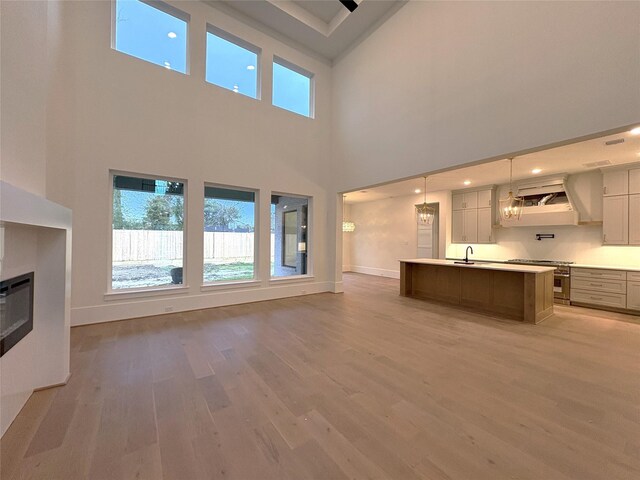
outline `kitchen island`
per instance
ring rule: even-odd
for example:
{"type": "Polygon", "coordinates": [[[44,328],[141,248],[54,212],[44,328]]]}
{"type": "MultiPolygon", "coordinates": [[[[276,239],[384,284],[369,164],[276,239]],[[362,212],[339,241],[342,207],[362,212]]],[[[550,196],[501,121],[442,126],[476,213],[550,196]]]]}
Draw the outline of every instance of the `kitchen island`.
{"type": "Polygon", "coordinates": [[[464,263],[440,259],[409,259],[400,261],[400,294],[404,296],[446,303],[505,318],[514,319],[530,323],[538,323],[553,315],[553,299],[554,267],[549,267],[495,263],[464,263]]]}

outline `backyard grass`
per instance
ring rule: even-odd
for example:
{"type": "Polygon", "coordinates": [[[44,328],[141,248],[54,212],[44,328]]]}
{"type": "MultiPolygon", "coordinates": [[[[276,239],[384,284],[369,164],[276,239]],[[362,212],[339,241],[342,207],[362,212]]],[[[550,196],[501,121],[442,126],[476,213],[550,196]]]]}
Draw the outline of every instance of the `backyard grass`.
{"type": "MultiPolygon", "coordinates": [[[[138,288],[169,285],[172,283],[171,280],[170,270],[181,265],[125,264],[113,265],[112,276],[112,289],[138,288]]],[[[234,263],[219,264],[209,263],[204,264],[204,283],[220,281],[249,280],[254,278],[253,263],[245,263],[238,262],[234,263]]]]}
{"type": "Polygon", "coordinates": [[[236,263],[220,264],[204,263],[204,282],[226,281],[243,280],[250,280],[254,278],[254,274],[253,263],[236,263]]]}

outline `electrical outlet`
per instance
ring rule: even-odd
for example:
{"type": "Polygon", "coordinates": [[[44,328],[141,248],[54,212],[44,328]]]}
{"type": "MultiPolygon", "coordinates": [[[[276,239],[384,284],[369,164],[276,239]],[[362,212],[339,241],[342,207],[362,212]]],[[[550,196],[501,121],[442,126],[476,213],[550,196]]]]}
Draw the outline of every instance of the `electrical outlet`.
{"type": "Polygon", "coordinates": [[[167,313],[169,312],[173,312],[174,308],[173,306],[169,306],[165,307],[164,311],[167,313]]]}

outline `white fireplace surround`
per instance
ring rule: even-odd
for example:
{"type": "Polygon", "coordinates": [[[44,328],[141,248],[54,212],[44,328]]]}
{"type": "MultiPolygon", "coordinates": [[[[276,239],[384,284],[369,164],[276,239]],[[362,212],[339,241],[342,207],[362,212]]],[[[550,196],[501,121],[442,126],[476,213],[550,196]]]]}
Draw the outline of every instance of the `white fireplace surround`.
{"type": "Polygon", "coordinates": [[[70,284],[71,262],[71,211],[42,197],[28,192],[8,183],[0,181],[0,280],[4,280],[29,271],[35,271],[34,294],[34,329],[0,359],[0,435],[3,435],[35,390],[65,384],[69,377],[70,339],[70,284]]]}

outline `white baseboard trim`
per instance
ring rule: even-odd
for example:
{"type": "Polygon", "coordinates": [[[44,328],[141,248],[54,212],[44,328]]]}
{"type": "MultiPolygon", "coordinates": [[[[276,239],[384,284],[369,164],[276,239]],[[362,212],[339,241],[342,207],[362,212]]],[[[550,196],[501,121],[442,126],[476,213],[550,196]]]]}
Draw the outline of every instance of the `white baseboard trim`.
{"type": "Polygon", "coordinates": [[[71,373],[68,373],[65,379],[61,382],[56,383],[35,388],[32,392],[37,392],[53,388],[64,386],[67,384],[71,376],[71,373]]]}
{"type": "Polygon", "coordinates": [[[350,271],[352,272],[384,277],[398,279],[400,278],[400,272],[395,270],[380,269],[378,268],[350,265],[350,271]]]}
{"type": "Polygon", "coordinates": [[[303,282],[294,284],[278,285],[254,289],[246,289],[203,292],[198,294],[146,299],[138,299],[120,302],[110,301],[104,304],[84,307],[76,307],[71,309],[71,326],[78,326],[150,316],[176,313],[209,308],[285,298],[326,292],[339,293],[336,289],[342,287],[340,282],[303,282]]]}

